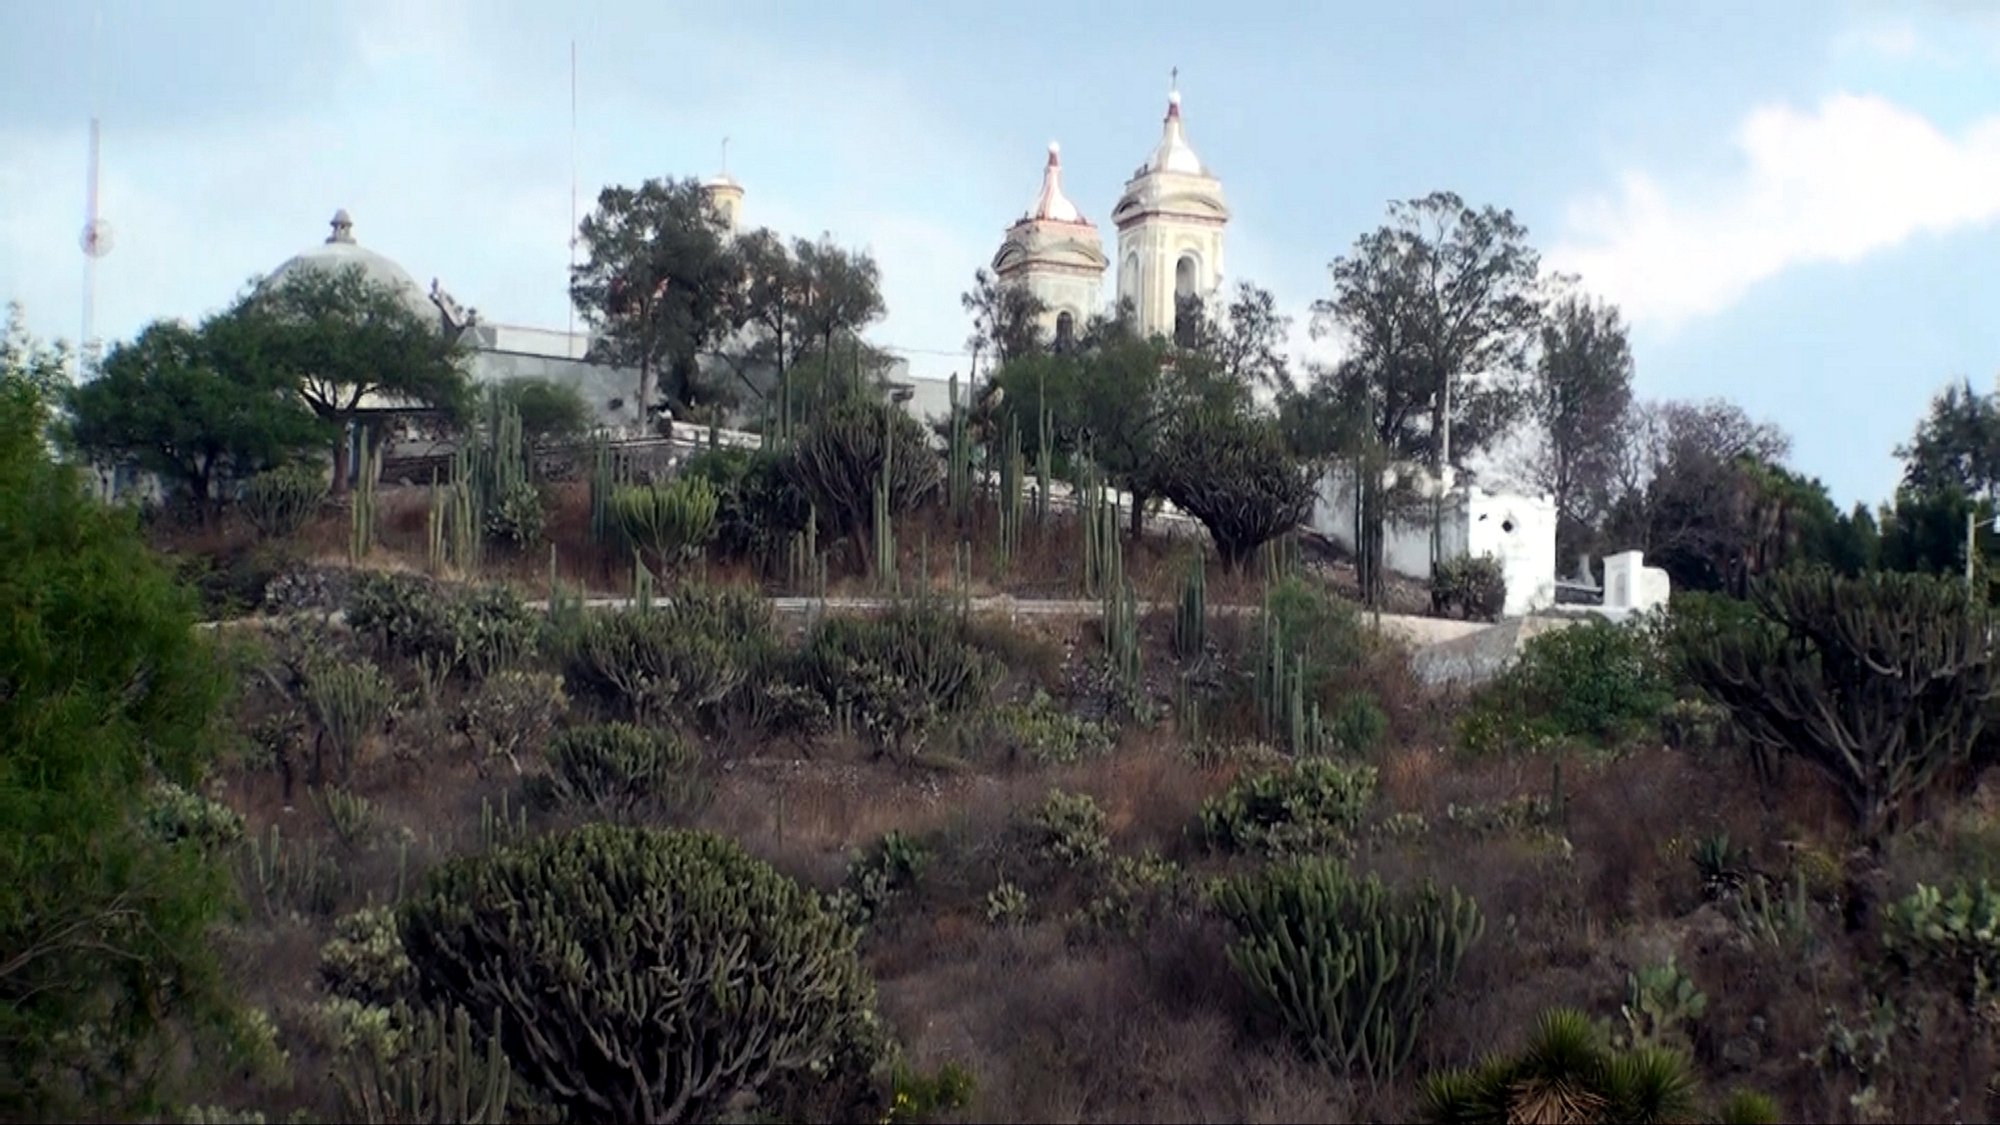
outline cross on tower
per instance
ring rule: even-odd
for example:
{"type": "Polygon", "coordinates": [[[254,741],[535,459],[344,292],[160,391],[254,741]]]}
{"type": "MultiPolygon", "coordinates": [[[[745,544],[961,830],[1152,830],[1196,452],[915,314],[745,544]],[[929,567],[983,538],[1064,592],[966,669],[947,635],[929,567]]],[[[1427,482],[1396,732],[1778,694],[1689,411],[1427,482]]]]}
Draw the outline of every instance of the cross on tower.
{"type": "Polygon", "coordinates": [[[1170,92],[1177,92],[1177,84],[1178,68],[1176,66],[1170,69],[1170,92]]]}

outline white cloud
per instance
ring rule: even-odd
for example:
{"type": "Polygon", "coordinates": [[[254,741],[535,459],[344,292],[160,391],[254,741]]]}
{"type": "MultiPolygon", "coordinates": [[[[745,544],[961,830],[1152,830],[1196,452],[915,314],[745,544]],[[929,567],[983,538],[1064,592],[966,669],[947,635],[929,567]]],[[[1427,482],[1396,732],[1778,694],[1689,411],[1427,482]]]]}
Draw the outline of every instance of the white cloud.
{"type": "Polygon", "coordinates": [[[1666,184],[1640,171],[1627,173],[1617,194],[1580,200],[1567,215],[1567,237],[1546,256],[1552,267],[1581,274],[1586,284],[1621,304],[1633,321],[1665,328],[1720,311],[1744,296],[1752,287],[1799,265],[1853,262],[1916,237],[1985,224],[2000,216],[2000,116],[1987,117],[1952,137],[1919,115],[1877,97],[1841,94],[1827,99],[1811,113],[1780,105],[1757,109],[1737,129],[1742,168],[1724,188],[1705,192],[1691,183],[1666,184]]]}

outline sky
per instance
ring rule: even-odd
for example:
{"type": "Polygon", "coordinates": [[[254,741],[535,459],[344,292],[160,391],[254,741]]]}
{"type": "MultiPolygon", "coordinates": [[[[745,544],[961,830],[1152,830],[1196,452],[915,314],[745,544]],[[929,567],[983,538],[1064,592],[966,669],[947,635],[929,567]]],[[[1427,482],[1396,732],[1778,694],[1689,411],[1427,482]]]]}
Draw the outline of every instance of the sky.
{"type": "Polygon", "coordinates": [[[323,239],[335,208],[351,211],[356,239],[497,322],[566,328],[570,223],[605,185],[717,173],[728,136],[728,170],[746,186],[745,223],[868,249],[879,263],[888,316],[870,335],[937,378],[967,367],[961,294],[1035,196],[1048,142],[1061,141],[1067,192],[1103,232],[1122,185],[1158,141],[1171,70],[1177,67],[1188,139],[1223,183],[1232,208],[1225,271],[1275,293],[1302,357],[1330,354],[1307,330],[1333,261],[1385,218],[1388,203],[1443,189],[1515,213],[1543,258],[1625,312],[1643,398],[1729,398],[1793,436],[1793,466],[1824,481],[1840,505],[1884,500],[1897,480],[1895,455],[1935,392],[1957,378],[1993,389],[2000,353],[2000,0],[1411,0],[1362,4],[1346,0],[904,2],[377,0],[0,0],[0,301],[20,301],[36,336],[74,340],[80,332],[88,120],[102,119],[100,208],[114,239],[97,272],[95,332],[115,342],[157,317],[199,318],[228,304],[252,279],[323,239]]]}

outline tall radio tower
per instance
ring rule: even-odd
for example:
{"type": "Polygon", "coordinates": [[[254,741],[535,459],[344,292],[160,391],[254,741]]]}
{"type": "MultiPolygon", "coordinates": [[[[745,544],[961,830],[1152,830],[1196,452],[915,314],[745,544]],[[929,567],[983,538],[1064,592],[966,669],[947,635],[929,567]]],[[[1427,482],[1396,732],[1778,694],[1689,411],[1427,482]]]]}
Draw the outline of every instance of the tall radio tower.
{"type": "Polygon", "coordinates": [[[89,98],[91,105],[88,150],[86,194],[86,220],[80,236],[80,246],[84,255],[84,272],[78,358],[78,383],[96,375],[100,354],[100,344],[94,333],[94,308],[97,261],[112,249],[112,230],[99,213],[100,130],[101,102],[98,59],[102,20],[101,6],[93,5],[89,98]]]}

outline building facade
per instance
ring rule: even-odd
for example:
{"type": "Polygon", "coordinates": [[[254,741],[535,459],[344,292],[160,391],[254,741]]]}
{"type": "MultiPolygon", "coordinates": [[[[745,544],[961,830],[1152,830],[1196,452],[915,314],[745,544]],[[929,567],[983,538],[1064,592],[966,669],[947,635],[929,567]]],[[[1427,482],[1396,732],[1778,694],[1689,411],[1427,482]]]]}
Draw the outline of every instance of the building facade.
{"type": "MultiPolygon", "coordinates": [[[[1127,182],[1110,216],[1117,233],[1116,303],[1129,306],[1140,334],[1173,337],[1185,301],[1211,306],[1223,285],[1225,232],[1230,215],[1221,182],[1200,159],[1187,139],[1178,90],[1170,94],[1159,143],[1127,182]]],[[[1116,309],[1104,300],[1102,281],[1110,264],[1097,229],[1062,191],[1060,149],[1052,143],[1039,192],[1031,209],[1009,228],[991,267],[1000,280],[1022,285],[1045,305],[1043,334],[1056,339],[1081,328],[1091,317],[1116,309]]]]}

